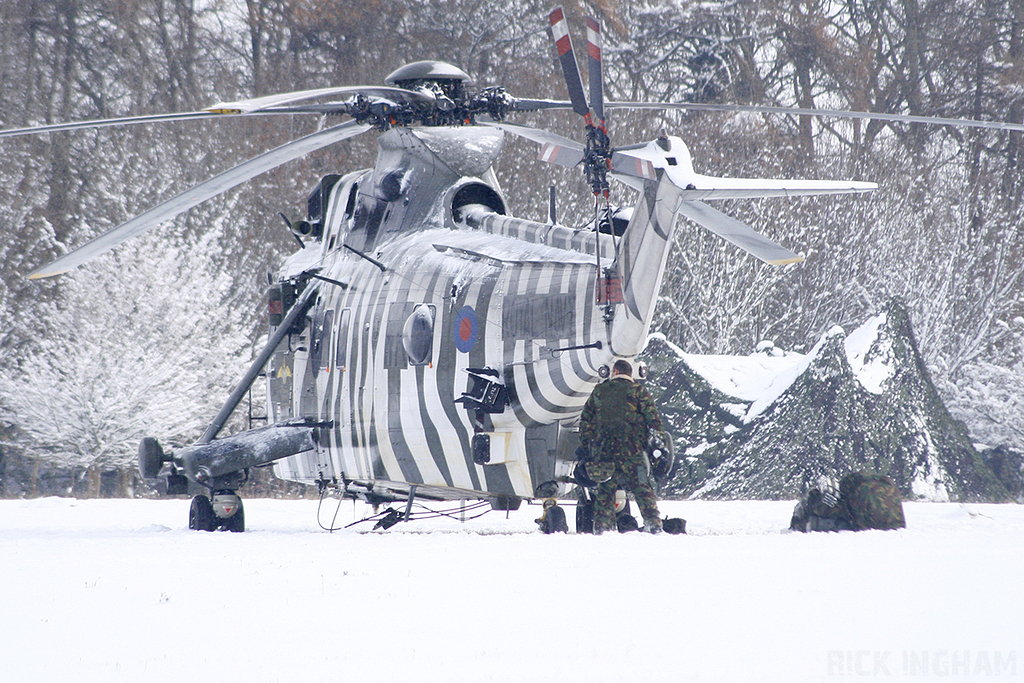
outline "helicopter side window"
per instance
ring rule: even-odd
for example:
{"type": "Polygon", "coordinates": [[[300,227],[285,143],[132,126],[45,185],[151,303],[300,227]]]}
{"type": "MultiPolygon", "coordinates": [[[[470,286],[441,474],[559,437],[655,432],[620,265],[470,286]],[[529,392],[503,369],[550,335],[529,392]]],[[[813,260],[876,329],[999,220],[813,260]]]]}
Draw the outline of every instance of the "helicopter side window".
{"type": "Polygon", "coordinates": [[[320,309],[315,313],[311,333],[312,337],[311,340],[310,363],[316,371],[321,371],[325,367],[329,368],[330,362],[329,355],[322,353],[326,350],[324,345],[325,337],[329,334],[331,321],[333,320],[334,310],[325,310],[320,309]],[[327,356],[322,367],[321,360],[325,355],[327,356]]]}
{"type": "Polygon", "coordinates": [[[334,317],[334,310],[327,310],[324,316],[323,324],[319,332],[319,337],[316,341],[317,353],[321,360],[319,370],[323,372],[331,370],[331,360],[329,350],[329,339],[332,329],[334,317]]]}
{"type": "Polygon", "coordinates": [[[338,332],[336,346],[336,356],[335,358],[336,368],[343,372],[347,364],[347,357],[348,341],[351,313],[351,309],[346,308],[341,311],[338,327],[338,332]]]}

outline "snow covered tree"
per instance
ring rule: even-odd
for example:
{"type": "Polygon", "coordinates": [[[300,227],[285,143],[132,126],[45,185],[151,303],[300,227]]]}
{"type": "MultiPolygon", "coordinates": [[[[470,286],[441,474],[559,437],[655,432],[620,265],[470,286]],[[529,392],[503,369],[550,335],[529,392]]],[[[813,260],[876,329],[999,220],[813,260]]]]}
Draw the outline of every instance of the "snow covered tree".
{"type": "MultiPolygon", "coordinates": [[[[893,296],[902,297],[912,314],[921,351],[953,413],[967,421],[976,440],[1024,448],[1016,407],[1024,403],[1023,356],[1014,321],[1024,315],[1024,185],[1019,169],[1024,135],[876,122],[850,122],[764,115],[613,110],[610,125],[614,143],[627,145],[665,132],[682,134],[701,172],[735,176],[843,178],[878,181],[882,189],[868,197],[735,202],[721,208],[809,258],[806,263],[779,269],[763,265],[688,223],[679,230],[654,327],[691,352],[748,353],[761,338],[805,350],[833,325],[855,325],[893,296]]],[[[323,5],[307,0],[132,0],[17,0],[0,5],[0,126],[196,109],[212,102],[329,85],[376,84],[400,64],[419,59],[444,58],[467,70],[480,86],[501,85],[521,97],[565,98],[565,88],[545,26],[548,7],[525,1],[480,0],[323,5]]],[[[724,4],[654,0],[627,4],[601,1],[567,5],[580,57],[583,14],[597,13],[604,25],[607,98],[796,105],[1019,121],[1024,110],[1024,15],[1019,2],[953,3],[937,0],[885,3],[740,0],[724,4]]],[[[9,316],[0,337],[0,358],[8,368],[30,367],[41,378],[47,357],[59,356],[73,302],[82,301],[79,277],[27,284],[22,276],[41,263],[233,164],[316,129],[316,118],[271,117],[259,120],[206,121],[0,140],[0,219],[6,230],[0,245],[0,301],[9,316]]],[[[322,175],[367,166],[375,156],[375,136],[369,133],[280,168],[179,219],[174,237],[186,245],[202,241],[210,224],[217,228],[216,272],[265,273],[294,243],[275,215],[301,215],[306,194],[322,175]]],[[[559,185],[559,218],[574,226],[593,216],[593,202],[578,171],[539,163],[533,143],[509,139],[497,173],[517,216],[544,218],[548,183],[559,185]]],[[[240,283],[229,306],[212,317],[221,321],[241,316],[250,339],[261,290],[255,283],[240,283]]],[[[517,117],[516,121],[580,138],[579,116],[560,113],[517,117]]],[[[130,271],[99,263],[82,272],[106,272],[103,288],[134,292],[130,271]]],[[[125,245],[112,258],[125,265],[137,246],[125,245]]],[[[616,191],[613,201],[628,205],[632,194],[616,191]]],[[[108,307],[115,320],[127,313],[108,307]]]]}
{"type": "Polygon", "coordinates": [[[182,243],[176,248],[157,237],[145,239],[64,279],[62,299],[48,305],[45,314],[48,327],[32,352],[4,366],[0,381],[4,420],[15,427],[20,437],[16,445],[24,455],[94,476],[102,470],[132,471],[138,443],[143,436],[155,436],[170,444],[188,444],[196,439],[230,391],[251,354],[249,312],[234,304],[238,291],[231,272],[217,271],[216,257],[221,233],[218,225],[195,243],[182,243]]]}

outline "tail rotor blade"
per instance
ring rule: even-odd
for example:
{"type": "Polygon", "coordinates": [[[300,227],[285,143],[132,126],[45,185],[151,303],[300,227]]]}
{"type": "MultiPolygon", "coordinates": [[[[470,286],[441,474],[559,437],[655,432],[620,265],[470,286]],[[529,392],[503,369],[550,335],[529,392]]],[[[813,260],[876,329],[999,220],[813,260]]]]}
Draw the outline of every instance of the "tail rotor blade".
{"type": "Polygon", "coordinates": [[[552,33],[558,52],[560,61],[574,111],[578,114],[585,117],[589,115],[590,109],[587,103],[577,62],[562,7],[558,6],[550,13],[549,17],[552,33]]]}
{"type": "Polygon", "coordinates": [[[588,75],[590,94],[590,103],[599,125],[603,126],[605,121],[603,83],[601,49],[602,51],[602,36],[600,23],[594,17],[587,17],[588,59],[588,75]]]}

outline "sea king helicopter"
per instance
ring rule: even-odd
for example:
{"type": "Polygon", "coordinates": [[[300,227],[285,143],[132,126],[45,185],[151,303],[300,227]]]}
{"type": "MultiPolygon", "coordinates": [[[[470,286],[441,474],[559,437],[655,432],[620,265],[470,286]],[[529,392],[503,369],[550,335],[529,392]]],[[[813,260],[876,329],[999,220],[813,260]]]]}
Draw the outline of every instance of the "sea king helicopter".
{"type": "Polygon", "coordinates": [[[794,263],[802,257],[706,204],[707,200],[869,192],[877,187],[870,182],[719,178],[696,173],[683,140],[667,135],[646,143],[614,148],[607,133],[606,112],[618,108],[719,109],[935,122],[932,118],[869,113],[720,105],[604,102],[600,24],[587,19],[588,100],[561,7],[549,19],[570,100],[517,99],[498,86],[474,90],[468,74],[439,60],[416,62],[393,71],[382,86],[334,87],[219,103],[203,111],[53,125],[0,132],[0,136],[197,118],[275,114],[309,114],[348,119],[253,158],[166,201],[33,272],[31,278],[51,277],[79,266],[124,241],[262,173],[315,150],[374,129],[380,133],[374,168],[322,178],[309,196],[307,218],[288,222],[304,246],[285,261],[269,287],[269,340],[198,442],[168,453],[151,437],[139,446],[139,470],[146,479],[167,476],[169,494],[201,490],[192,500],[188,524],[192,529],[244,531],[244,510],[237,493],[251,468],[273,463],[276,476],[373,503],[405,502],[405,513],[393,509],[384,527],[408,515],[413,501],[486,500],[495,509],[515,509],[523,499],[558,499],[574,487],[579,415],[586,400],[617,359],[634,360],[644,345],[680,215],[770,264],[794,263]],[[594,195],[595,215],[591,225],[577,229],[556,223],[553,205],[546,223],[513,217],[492,169],[507,134],[540,144],[540,159],[567,167],[582,167],[594,195]],[[514,113],[570,108],[584,119],[585,143],[506,121],[514,113]],[[268,425],[220,438],[226,421],[261,374],[268,383],[268,425]],[[631,211],[614,211],[609,200],[610,179],[640,191],[631,211]]]}

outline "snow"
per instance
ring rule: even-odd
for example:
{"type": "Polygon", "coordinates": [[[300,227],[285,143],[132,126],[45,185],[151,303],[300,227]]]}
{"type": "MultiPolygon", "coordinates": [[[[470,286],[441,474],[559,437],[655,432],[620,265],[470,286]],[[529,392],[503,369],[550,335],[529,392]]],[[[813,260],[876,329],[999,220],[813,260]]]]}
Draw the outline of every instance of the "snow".
{"type": "Polygon", "coordinates": [[[806,367],[806,357],[800,354],[790,354],[778,357],[757,353],[746,356],[712,355],[698,355],[685,353],[681,356],[690,367],[708,381],[711,386],[729,396],[746,401],[755,401],[767,395],[771,395],[776,398],[783,393],[806,367]]]}
{"type": "Polygon", "coordinates": [[[688,354],[673,346],[682,359],[714,388],[728,395],[752,403],[743,418],[745,422],[750,422],[778,400],[800,375],[807,370],[828,338],[834,336],[844,337],[844,349],[853,374],[860,384],[871,393],[882,394],[888,381],[895,372],[891,341],[879,333],[886,320],[886,314],[880,314],[869,319],[847,336],[842,327],[834,326],[825,333],[807,355],[777,349],[772,342],[759,342],[756,352],[747,356],[707,355],[688,354]]]}
{"type": "Polygon", "coordinates": [[[886,322],[887,316],[883,313],[868,320],[846,338],[845,343],[846,354],[852,370],[861,385],[871,393],[880,394],[884,393],[885,383],[895,374],[895,365],[892,356],[891,339],[882,339],[879,334],[879,330],[886,322]],[[877,347],[875,354],[870,354],[871,348],[876,341],[881,342],[882,349],[877,347]]]}
{"type": "MultiPolygon", "coordinates": [[[[353,680],[366,681],[830,681],[853,677],[891,680],[1013,678],[1024,674],[1024,622],[1018,613],[1024,594],[1019,572],[1024,549],[1024,506],[906,503],[907,530],[807,535],[787,531],[792,502],[662,502],[663,513],[688,519],[688,535],[543,535],[535,531],[536,505],[471,521],[416,521],[373,533],[368,525],[328,534],[317,525],[317,501],[246,500],[246,534],[192,532],[186,529],[188,500],[49,500],[0,501],[0,581],[4,595],[0,634],[3,681],[248,681],[353,680]]],[[[339,525],[365,513],[362,504],[328,502],[320,517],[339,525]]]]}

